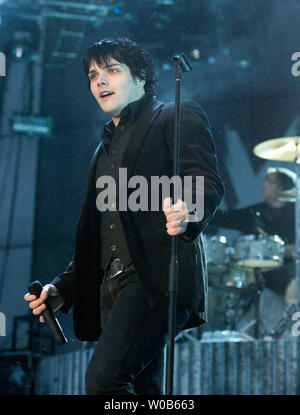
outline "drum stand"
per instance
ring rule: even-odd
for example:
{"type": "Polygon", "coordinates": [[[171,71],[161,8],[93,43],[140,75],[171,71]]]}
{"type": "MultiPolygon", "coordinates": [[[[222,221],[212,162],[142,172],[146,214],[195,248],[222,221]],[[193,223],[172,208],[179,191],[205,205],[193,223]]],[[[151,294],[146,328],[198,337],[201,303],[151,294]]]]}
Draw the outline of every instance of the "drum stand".
{"type": "MultiPolygon", "coordinates": [[[[247,336],[248,340],[255,341],[253,340],[258,339],[264,335],[264,332],[261,336],[260,332],[260,328],[263,324],[260,318],[260,297],[264,287],[265,283],[265,279],[262,268],[253,268],[255,280],[254,287],[255,287],[255,291],[252,303],[254,307],[254,317],[251,321],[247,323],[242,327],[240,328],[240,332],[243,336],[247,336]],[[254,336],[245,333],[254,325],[254,336]]],[[[265,327],[263,327],[265,332],[265,327]]]]}
{"type": "Polygon", "coordinates": [[[254,338],[257,339],[260,337],[260,327],[262,324],[262,322],[260,318],[260,313],[259,309],[260,305],[260,297],[264,287],[265,283],[265,278],[263,274],[263,272],[261,268],[255,268],[254,270],[255,282],[256,290],[254,298],[254,309],[255,321],[254,334],[254,338]]]}

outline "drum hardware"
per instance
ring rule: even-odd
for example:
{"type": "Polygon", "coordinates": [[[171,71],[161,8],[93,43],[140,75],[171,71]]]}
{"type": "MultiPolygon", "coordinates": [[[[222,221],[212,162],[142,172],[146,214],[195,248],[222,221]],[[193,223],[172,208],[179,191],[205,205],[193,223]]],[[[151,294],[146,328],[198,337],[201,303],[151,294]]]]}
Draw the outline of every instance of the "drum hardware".
{"type": "Polygon", "coordinates": [[[262,270],[258,268],[257,267],[254,271],[256,284],[255,282],[256,287],[256,291],[254,297],[254,313],[255,319],[254,334],[254,338],[257,339],[260,337],[259,329],[262,323],[261,319],[260,318],[259,308],[260,300],[260,296],[263,290],[265,283],[265,278],[262,270]]]}
{"type": "MultiPolygon", "coordinates": [[[[254,318],[249,327],[254,326],[254,338],[257,339],[267,332],[263,327],[263,334],[260,333],[262,325],[259,311],[260,297],[265,285],[265,272],[280,267],[283,262],[284,241],[276,235],[269,235],[261,234],[259,235],[245,235],[238,238],[233,245],[226,250],[228,257],[226,261],[227,265],[227,269],[222,273],[209,274],[209,287],[210,291],[209,308],[212,311],[208,321],[212,321],[212,325],[208,325],[208,330],[236,330],[236,326],[240,318],[244,315],[252,304],[254,308],[254,318]]],[[[239,330],[244,334],[245,328],[239,330]]]]}
{"type": "MultiPolygon", "coordinates": [[[[236,331],[237,324],[239,321],[249,308],[253,302],[254,290],[252,283],[248,286],[239,288],[237,287],[222,285],[218,282],[210,282],[208,289],[208,323],[205,327],[205,330],[232,330],[236,331]]],[[[219,275],[215,275],[214,277],[219,277],[219,275]]]]}
{"type": "Polygon", "coordinates": [[[240,327],[240,332],[244,334],[251,328],[254,327],[254,332],[253,337],[247,334],[248,338],[253,340],[261,338],[265,335],[266,329],[260,317],[260,313],[259,309],[260,303],[260,297],[262,293],[265,286],[266,279],[265,274],[265,269],[255,268],[254,267],[253,271],[255,282],[250,285],[252,286],[247,287],[248,291],[248,306],[253,304],[254,310],[254,318],[248,323],[241,328],[240,327]],[[260,332],[262,327],[263,329],[263,333],[260,332]]]}
{"type": "Polygon", "coordinates": [[[265,334],[264,336],[264,340],[273,339],[279,339],[283,334],[287,328],[292,326],[291,318],[293,314],[297,311],[296,303],[292,303],[286,310],[284,317],[280,320],[279,320],[271,331],[271,332],[265,334]]]}
{"type": "Polygon", "coordinates": [[[248,337],[248,340],[254,341],[255,339],[255,338],[251,336],[246,333],[249,329],[255,325],[256,321],[257,320],[253,319],[252,320],[243,326],[240,330],[240,331],[243,335],[248,337]]]}
{"type": "Polygon", "coordinates": [[[254,317],[251,321],[241,328],[240,327],[240,332],[244,334],[247,331],[254,326],[254,337],[247,335],[250,339],[254,340],[260,338],[261,336],[259,328],[264,325],[263,324],[260,318],[259,306],[260,302],[260,297],[265,285],[265,278],[264,271],[258,268],[254,269],[254,274],[255,282],[251,286],[252,295],[249,294],[250,305],[253,304],[254,306],[254,317]]]}
{"type": "MultiPolygon", "coordinates": [[[[206,256],[208,263],[209,285],[209,311],[211,311],[209,318],[208,330],[231,330],[235,331],[238,320],[244,315],[251,304],[254,306],[255,317],[250,326],[254,326],[254,335],[255,339],[260,337],[259,330],[262,324],[259,313],[260,296],[265,284],[265,272],[279,267],[283,264],[284,248],[284,242],[278,235],[269,235],[264,232],[259,232],[258,234],[248,235],[244,235],[236,239],[232,246],[229,245],[226,236],[204,237],[204,243],[206,256]]],[[[241,333],[245,331],[244,327],[241,333]]]]}
{"type": "MultiPolygon", "coordinates": [[[[237,266],[236,245],[230,246],[225,235],[209,237],[205,236],[203,237],[209,277],[209,314],[209,322],[207,327],[211,330],[236,330],[236,324],[262,290],[262,278],[255,277],[255,272],[257,272],[253,266],[249,267],[247,262],[245,267],[243,262],[241,266],[237,266]]],[[[253,262],[256,267],[258,263],[263,266],[271,259],[259,256],[259,261],[253,262]]],[[[250,263],[252,259],[247,257],[249,249],[237,258],[241,260],[249,259],[250,263]]],[[[274,261],[272,258],[272,265],[277,264],[277,256],[274,261]]],[[[259,317],[256,313],[257,326],[259,323],[259,317]]],[[[264,252],[261,246],[260,250],[264,252]]],[[[271,238],[268,234],[267,238],[271,238]]],[[[258,297],[257,302],[260,302],[258,297]]]]}
{"type": "Polygon", "coordinates": [[[266,279],[265,272],[282,266],[284,258],[284,249],[285,243],[278,235],[267,235],[261,233],[257,235],[245,235],[237,239],[234,246],[235,250],[234,257],[234,266],[243,269],[252,269],[254,277],[253,292],[254,320],[252,325],[254,325],[254,338],[257,339],[261,337],[265,334],[266,330],[263,326],[259,311],[260,299],[261,294],[264,288],[266,279]],[[260,333],[260,328],[263,327],[264,333],[260,333]]]}
{"type": "MultiPolygon", "coordinates": [[[[260,295],[265,285],[265,272],[279,267],[283,264],[284,250],[284,242],[278,235],[266,235],[259,225],[259,218],[258,216],[256,229],[259,235],[244,236],[244,239],[240,238],[235,244],[233,249],[227,246],[223,251],[223,259],[216,264],[222,266],[216,267],[214,256],[210,256],[210,262],[213,266],[207,268],[217,282],[213,282],[216,292],[225,292],[230,289],[234,289],[241,294],[245,284],[237,284],[235,279],[224,280],[225,272],[233,268],[244,270],[252,270],[254,275],[253,292],[253,296],[255,312],[255,318],[247,325],[247,330],[255,324],[255,339],[259,337],[259,328],[262,323],[260,319],[259,312],[260,295]],[[219,269],[219,273],[215,270],[219,269]]],[[[290,189],[284,192],[280,196],[280,200],[287,202],[295,202],[295,222],[296,248],[293,256],[295,260],[296,276],[297,308],[300,309],[300,137],[287,137],[264,141],[253,148],[253,152],[257,156],[264,159],[282,161],[295,163],[295,167],[297,183],[295,189],[290,189]]],[[[279,321],[274,328],[269,334],[264,333],[264,335],[279,336],[287,319],[279,321]]],[[[221,303],[219,302],[218,309],[221,303]]]]}
{"type": "Polygon", "coordinates": [[[244,299],[240,297],[239,289],[232,289],[225,287],[217,286],[219,287],[212,287],[211,284],[208,288],[208,323],[204,326],[205,331],[226,330],[236,330],[236,325],[239,318],[241,317],[243,304],[244,299]]]}

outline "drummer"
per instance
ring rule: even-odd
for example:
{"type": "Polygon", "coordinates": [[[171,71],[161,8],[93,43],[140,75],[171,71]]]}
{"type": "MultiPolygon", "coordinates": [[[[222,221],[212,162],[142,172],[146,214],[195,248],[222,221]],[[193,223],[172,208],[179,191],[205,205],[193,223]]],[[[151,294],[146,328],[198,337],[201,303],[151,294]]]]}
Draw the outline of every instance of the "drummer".
{"type": "MultiPolygon", "coordinates": [[[[274,270],[264,273],[265,277],[265,288],[261,300],[268,298],[265,302],[272,305],[272,309],[266,310],[269,316],[265,316],[265,325],[269,326],[276,323],[276,318],[280,318],[285,309],[285,293],[288,285],[295,274],[295,267],[292,259],[292,255],[295,249],[295,209],[292,197],[281,197],[292,192],[296,184],[296,177],[293,172],[285,168],[277,167],[271,167],[267,169],[262,191],[262,202],[257,204],[240,209],[227,211],[228,212],[218,210],[211,222],[211,230],[215,227],[219,227],[239,230],[245,234],[259,234],[278,235],[285,241],[284,261],[284,265],[274,270]]],[[[267,330],[273,327],[266,327],[267,330]]],[[[261,307],[265,308],[262,303],[261,307]]]]}

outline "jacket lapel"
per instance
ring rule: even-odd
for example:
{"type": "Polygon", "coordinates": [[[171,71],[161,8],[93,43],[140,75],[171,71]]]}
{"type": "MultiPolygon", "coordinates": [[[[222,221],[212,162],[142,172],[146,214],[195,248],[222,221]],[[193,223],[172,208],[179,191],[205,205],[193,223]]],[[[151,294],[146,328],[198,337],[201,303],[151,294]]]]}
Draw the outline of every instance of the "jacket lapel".
{"type": "Polygon", "coordinates": [[[92,180],[95,176],[96,163],[98,158],[101,151],[103,151],[103,142],[101,141],[97,147],[95,151],[91,161],[90,164],[88,178],[88,182],[90,185],[92,181],[92,184],[94,181],[92,180]]]}
{"type": "MultiPolygon", "coordinates": [[[[131,134],[130,139],[126,148],[122,159],[121,166],[127,167],[127,177],[131,177],[133,171],[136,163],[137,158],[142,148],[144,142],[146,138],[152,124],[160,113],[163,103],[155,99],[151,100],[142,112],[134,125],[131,134]]],[[[89,193],[92,193],[92,190],[95,190],[95,184],[94,182],[96,165],[100,152],[103,151],[103,145],[102,140],[95,151],[90,164],[88,179],[89,187],[89,193]]]]}
{"type": "Polygon", "coordinates": [[[120,165],[127,168],[127,176],[130,178],[135,167],[136,161],[152,124],[161,111],[162,103],[157,100],[151,100],[146,107],[141,113],[133,127],[133,129],[130,135],[130,139],[126,148],[120,165]]]}

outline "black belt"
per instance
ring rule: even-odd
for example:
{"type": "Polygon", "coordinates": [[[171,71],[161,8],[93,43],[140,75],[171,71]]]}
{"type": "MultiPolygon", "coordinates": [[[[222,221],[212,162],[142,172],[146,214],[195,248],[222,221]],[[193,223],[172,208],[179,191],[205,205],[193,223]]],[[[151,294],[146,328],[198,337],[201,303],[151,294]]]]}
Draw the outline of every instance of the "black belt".
{"type": "Polygon", "coordinates": [[[132,263],[128,266],[125,266],[121,261],[119,258],[114,258],[111,262],[108,269],[106,270],[104,274],[103,281],[110,280],[119,275],[129,270],[130,270],[134,271],[135,269],[132,263]]]}

